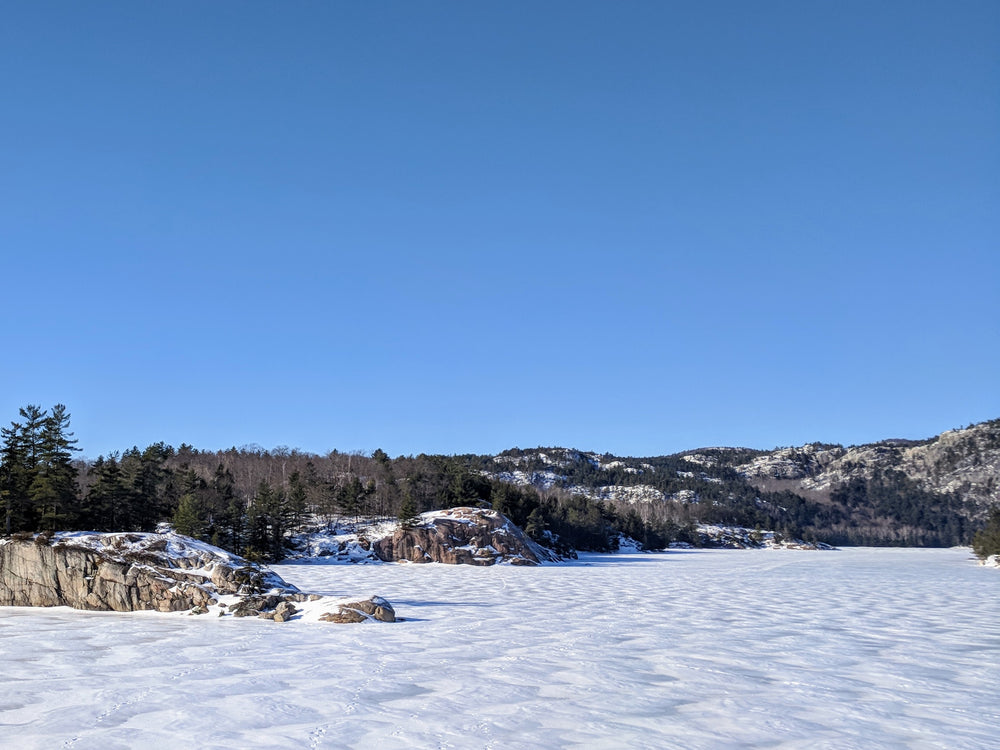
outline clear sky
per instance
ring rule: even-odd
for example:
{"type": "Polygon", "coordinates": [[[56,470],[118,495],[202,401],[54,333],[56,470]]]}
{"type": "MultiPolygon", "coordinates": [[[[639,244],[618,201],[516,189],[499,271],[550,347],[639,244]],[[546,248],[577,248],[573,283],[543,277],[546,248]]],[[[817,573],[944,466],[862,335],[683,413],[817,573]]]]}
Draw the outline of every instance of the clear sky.
{"type": "Polygon", "coordinates": [[[19,405],[66,403],[85,456],[161,441],[210,449],[254,443],[316,452],[384,449],[392,455],[559,445],[626,455],[658,455],[706,445],[771,447],[817,440],[854,444],[891,437],[919,438],[1000,415],[1000,2],[980,2],[439,2],[33,2],[4,5],[0,34],[0,423],[16,419],[19,405]]]}

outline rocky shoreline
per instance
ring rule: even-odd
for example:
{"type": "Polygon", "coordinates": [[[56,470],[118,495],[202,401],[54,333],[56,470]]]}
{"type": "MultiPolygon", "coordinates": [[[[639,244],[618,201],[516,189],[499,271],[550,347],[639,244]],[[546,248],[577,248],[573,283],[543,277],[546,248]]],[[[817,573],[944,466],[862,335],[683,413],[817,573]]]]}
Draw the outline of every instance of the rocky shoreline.
{"type": "Polygon", "coordinates": [[[84,610],[129,612],[146,610],[200,614],[216,611],[220,616],[255,616],[278,622],[290,621],[307,606],[312,611],[327,609],[315,619],[332,622],[396,621],[392,605],[380,597],[343,599],[302,592],[272,571],[206,543],[172,533],[94,533],[66,532],[50,536],[41,534],[0,541],[0,606],[67,606],[84,610]]]}
{"type": "MultiPolygon", "coordinates": [[[[64,532],[51,535],[24,535],[0,541],[0,606],[67,606],[84,610],[130,612],[146,610],[239,617],[252,616],[280,623],[303,619],[338,623],[371,621],[394,622],[398,619],[392,605],[380,596],[341,598],[303,592],[267,568],[203,542],[171,532],[157,533],[64,532]]],[[[462,507],[424,514],[409,524],[392,523],[356,525],[345,534],[329,527],[292,538],[297,550],[288,561],[447,563],[486,566],[500,563],[525,566],[558,561],[562,558],[531,540],[504,515],[489,509],[462,507]]],[[[699,526],[702,547],[831,549],[824,545],[736,527],[699,526]]]]}

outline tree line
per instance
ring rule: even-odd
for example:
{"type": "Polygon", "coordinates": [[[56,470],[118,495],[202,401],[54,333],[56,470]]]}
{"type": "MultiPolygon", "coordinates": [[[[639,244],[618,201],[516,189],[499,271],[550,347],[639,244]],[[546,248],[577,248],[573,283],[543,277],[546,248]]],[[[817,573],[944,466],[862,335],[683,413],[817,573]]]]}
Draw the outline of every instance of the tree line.
{"type": "Polygon", "coordinates": [[[65,405],[46,409],[32,405],[19,409],[19,418],[3,429],[0,450],[0,504],[6,535],[55,530],[154,531],[160,523],[170,522],[176,531],[210,542],[253,559],[274,560],[283,557],[286,535],[309,524],[327,524],[346,519],[398,519],[406,524],[421,512],[468,505],[493,508],[508,515],[535,540],[568,552],[575,550],[605,551],[616,548],[619,534],[625,532],[662,548],[670,539],[669,528],[565,492],[541,493],[533,487],[519,487],[494,479],[476,467],[479,457],[428,455],[390,457],[380,449],[371,454],[331,452],[323,456],[282,447],[268,451],[254,445],[207,452],[185,444],[176,449],[162,442],[142,448],[134,447],[89,461],[75,459],[76,445],[65,405]]]}
{"type": "MultiPolygon", "coordinates": [[[[716,464],[695,465],[676,455],[616,462],[609,471],[582,456],[560,468],[567,480],[546,489],[509,484],[494,477],[505,465],[483,455],[389,457],[384,451],[316,454],[283,447],[267,450],[255,445],[205,452],[184,443],[177,449],[162,442],[124,450],[89,461],[79,460],[66,406],[58,404],[50,409],[30,405],[19,409],[19,418],[0,430],[0,512],[5,533],[82,529],[100,531],[152,531],[162,522],[171,522],[176,530],[252,558],[272,560],[282,557],[286,535],[309,524],[328,524],[346,519],[396,519],[409,524],[421,512],[465,505],[489,507],[504,513],[537,541],[565,552],[576,550],[604,551],[616,548],[621,533],[653,550],[674,541],[699,542],[698,523],[714,523],[775,530],[787,536],[840,544],[947,545],[969,543],[975,529],[959,496],[926,492],[899,471],[876,472],[870,479],[854,479],[832,491],[827,502],[816,502],[788,490],[768,491],[754,487],[727,465],[733,451],[720,452],[716,464]],[[696,502],[627,503],[595,500],[569,491],[568,485],[596,488],[605,484],[650,485],[668,494],[689,489],[696,502]]],[[[534,451],[506,451],[526,471],[552,470],[534,451]]]]}

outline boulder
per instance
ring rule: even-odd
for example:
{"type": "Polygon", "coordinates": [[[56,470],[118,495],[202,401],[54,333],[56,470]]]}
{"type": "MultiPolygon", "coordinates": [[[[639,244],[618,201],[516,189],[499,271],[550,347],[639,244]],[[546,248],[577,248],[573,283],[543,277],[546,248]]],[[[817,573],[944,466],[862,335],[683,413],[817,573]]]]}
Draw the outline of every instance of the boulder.
{"type": "Polygon", "coordinates": [[[341,603],[335,612],[328,612],[319,617],[319,621],[338,623],[351,623],[375,620],[385,622],[396,622],[395,610],[390,603],[380,597],[374,596],[369,599],[355,602],[341,603]]]}
{"type": "Polygon", "coordinates": [[[497,511],[468,507],[461,507],[443,511],[423,514],[416,525],[399,527],[391,534],[375,541],[372,549],[382,561],[438,562],[453,564],[492,565],[499,562],[524,565],[538,565],[540,560],[557,560],[552,553],[531,540],[505,516],[497,511]]]}

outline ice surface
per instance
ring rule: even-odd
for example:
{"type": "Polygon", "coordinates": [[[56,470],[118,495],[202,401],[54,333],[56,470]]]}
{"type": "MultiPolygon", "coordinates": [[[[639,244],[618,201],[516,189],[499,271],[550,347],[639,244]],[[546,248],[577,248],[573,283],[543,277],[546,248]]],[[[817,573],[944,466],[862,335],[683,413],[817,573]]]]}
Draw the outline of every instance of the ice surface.
{"type": "Polygon", "coordinates": [[[331,748],[356,747],[398,748],[994,748],[1000,735],[1000,580],[997,570],[975,565],[968,550],[848,549],[832,552],[773,550],[694,551],[585,557],[575,564],[526,568],[429,565],[336,566],[282,565],[277,572],[303,590],[336,595],[366,591],[384,595],[406,621],[398,624],[344,625],[150,613],[88,613],[62,609],[0,608],[0,746],[15,748],[331,748]]]}

